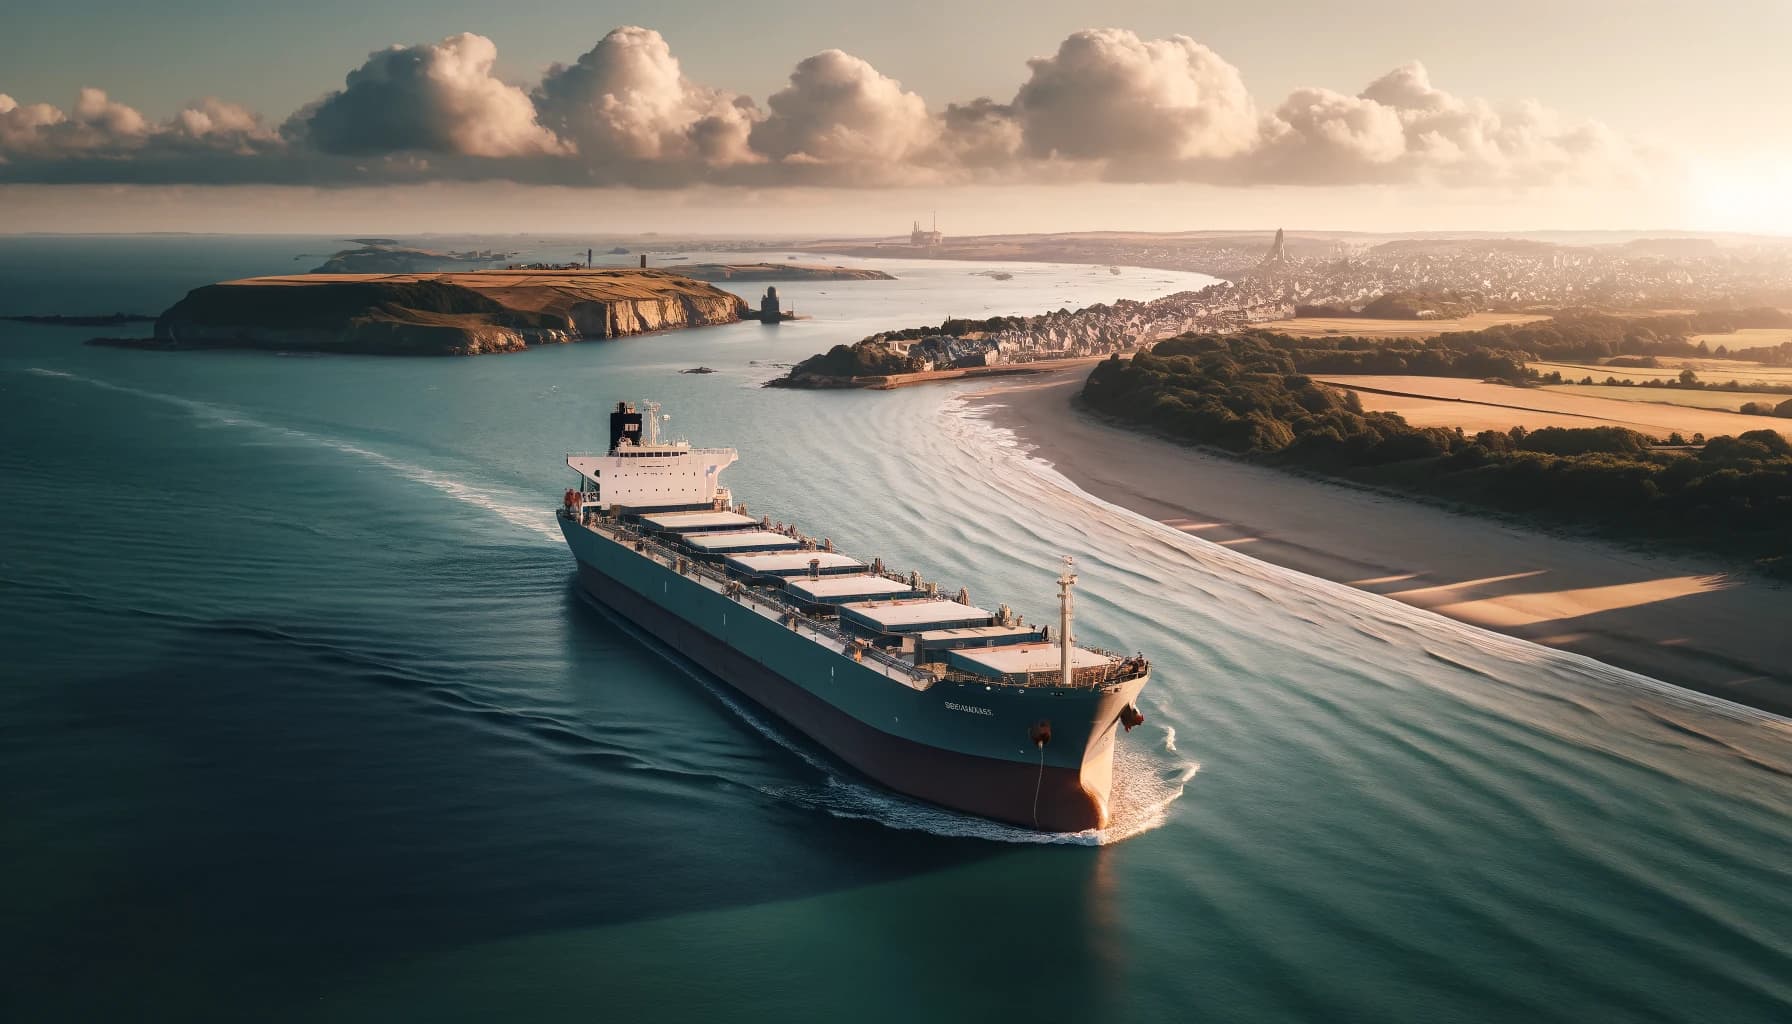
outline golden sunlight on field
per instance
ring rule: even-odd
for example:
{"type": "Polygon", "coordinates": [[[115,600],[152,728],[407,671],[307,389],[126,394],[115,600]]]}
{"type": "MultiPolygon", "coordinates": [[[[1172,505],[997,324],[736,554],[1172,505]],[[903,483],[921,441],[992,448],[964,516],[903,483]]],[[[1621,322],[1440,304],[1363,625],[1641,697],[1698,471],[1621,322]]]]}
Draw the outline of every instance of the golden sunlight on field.
{"type": "Polygon", "coordinates": [[[1732,350],[1777,346],[1785,342],[1792,341],[1792,328],[1743,328],[1731,332],[1694,335],[1688,339],[1695,343],[1703,341],[1713,348],[1723,345],[1732,350]]]}
{"type": "Polygon", "coordinates": [[[1659,368],[1633,368],[1586,362],[1566,362],[1526,361],[1526,365],[1541,374],[1559,372],[1566,381],[1578,381],[1590,376],[1597,383],[1603,383],[1608,377],[1639,382],[1647,380],[1667,381],[1678,380],[1684,369],[1692,369],[1702,381],[1722,383],[1734,380],[1745,386],[1759,384],[1792,385],[1792,367],[1775,367],[1753,362],[1722,359],[1663,357],[1659,368]]]}
{"type": "Polygon", "coordinates": [[[1558,394],[1572,394],[1618,401],[1657,403],[1732,412],[1737,412],[1746,403],[1764,404],[1773,407],[1792,399],[1792,394],[1781,392],[1739,392],[1722,390],[1673,388],[1621,385],[1611,386],[1601,384],[1591,385],[1566,384],[1544,386],[1541,390],[1558,394]]]}
{"type": "Polygon", "coordinates": [[[1465,431],[1506,430],[1519,425],[1529,430],[1547,426],[1570,427],[1618,426],[1660,438],[1677,431],[1689,437],[1698,432],[1710,437],[1768,428],[1792,438],[1792,420],[1746,415],[1692,407],[1608,399],[1539,388],[1528,388],[1451,378],[1413,376],[1325,375],[1314,379],[1356,391],[1366,410],[1396,412],[1414,426],[1462,427],[1465,431]]]}
{"type": "Polygon", "coordinates": [[[1427,338],[1450,332],[1481,330],[1504,324],[1525,323],[1548,319],[1543,315],[1519,313],[1481,312],[1460,318],[1416,320],[1343,317],[1303,317],[1268,322],[1258,325],[1265,329],[1298,337],[1322,337],[1427,338]]]}

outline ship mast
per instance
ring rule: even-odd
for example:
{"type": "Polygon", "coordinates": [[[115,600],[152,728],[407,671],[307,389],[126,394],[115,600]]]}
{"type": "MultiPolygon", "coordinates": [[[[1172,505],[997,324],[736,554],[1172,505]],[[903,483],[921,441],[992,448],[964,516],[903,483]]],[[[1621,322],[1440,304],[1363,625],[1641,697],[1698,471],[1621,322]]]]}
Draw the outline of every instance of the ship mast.
{"type": "Polygon", "coordinates": [[[645,441],[647,446],[655,446],[658,442],[658,433],[661,420],[661,405],[655,401],[646,401],[642,403],[646,414],[645,441]]]}
{"type": "Polygon", "coordinates": [[[1072,683],[1072,659],[1073,639],[1072,635],[1073,607],[1072,588],[1076,581],[1073,558],[1067,555],[1063,559],[1064,569],[1057,581],[1060,588],[1060,627],[1058,639],[1061,655],[1061,685],[1068,689],[1072,683]]]}

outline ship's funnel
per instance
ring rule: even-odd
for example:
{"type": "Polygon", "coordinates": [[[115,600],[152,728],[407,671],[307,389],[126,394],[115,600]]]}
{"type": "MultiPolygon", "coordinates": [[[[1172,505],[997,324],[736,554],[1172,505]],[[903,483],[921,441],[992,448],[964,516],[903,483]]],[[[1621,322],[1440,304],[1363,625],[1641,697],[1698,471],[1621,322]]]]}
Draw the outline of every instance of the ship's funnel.
{"type": "Polygon", "coordinates": [[[632,444],[639,444],[642,436],[643,418],[631,403],[619,402],[610,417],[610,451],[615,451],[625,439],[632,444]]]}

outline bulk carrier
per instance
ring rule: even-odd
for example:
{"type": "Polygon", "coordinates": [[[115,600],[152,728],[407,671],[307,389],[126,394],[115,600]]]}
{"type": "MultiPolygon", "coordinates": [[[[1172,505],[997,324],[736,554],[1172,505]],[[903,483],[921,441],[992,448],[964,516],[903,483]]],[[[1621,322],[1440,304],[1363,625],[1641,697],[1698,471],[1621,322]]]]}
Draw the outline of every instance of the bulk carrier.
{"type": "Polygon", "coordinates": [[[579,481],[564,494],[557,518],[577,563],[579,585],[591,597],[746,695],[859,771],[892,790],[956,810],[1040,831],[1075,832],[1107,825],[1115,736],[1143,721],[1135,702],[1151,670],[1146,659],[1076,644],[1072,638],[1074,573],[1069,558],[1059,579],[1058,628],[1027,624],[1004,605],[993,611],[973,606],[963,588],[948,599],[934,583],[847,555],[789,525],[750,516],[717,479],[739,456],[732,448],[694,448],[687,441],[659,439],[659,405],[619,403],[611,416],[607,452],[566,456],[579,481]]]}

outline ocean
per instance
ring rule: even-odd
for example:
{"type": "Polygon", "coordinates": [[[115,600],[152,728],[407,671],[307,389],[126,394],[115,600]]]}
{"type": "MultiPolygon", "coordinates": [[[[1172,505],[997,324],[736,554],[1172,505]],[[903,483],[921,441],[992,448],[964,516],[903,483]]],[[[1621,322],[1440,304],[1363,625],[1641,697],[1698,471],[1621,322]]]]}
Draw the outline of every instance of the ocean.
{"type": "MultiPolygon", "coordinates": [[[[1197,275],[1127,268],[877,261],[899,281],[782,283],[785,300],[816,319],[769,328],[753,323],[463,360],[131,351],[81,345],[96,329],[0,323],[0,878],[0,1014],[17,1021],[966,1020],[1263,1021],[1786,1021],[1792,1011],[1792,725],[1251,559],[1088,497],[962,401],[974,383],[877,393],[762,390],[777,366],[882,328],[1159,295],[1208,283],[1197,275]],[[725,480],[752,509],[1046,622],[1060,554],[1077,556],[1080,638],[1154,658],[1144,724],[1120,744],[1116,825],[1104,835],[1041,837],[916,804],[872,786],[711,679],[579,599],[551,511],[571,479],[561,453],[601,447],[610,403],[658,399],[675,434],[742,451],[725,480]]],[[[155,312],[211,280],[307,268],[342,243],[315,237],[0,238],[0,313],[155,312]]],[[[582,240],[456,240],[561,260],[582,240]]]]}

